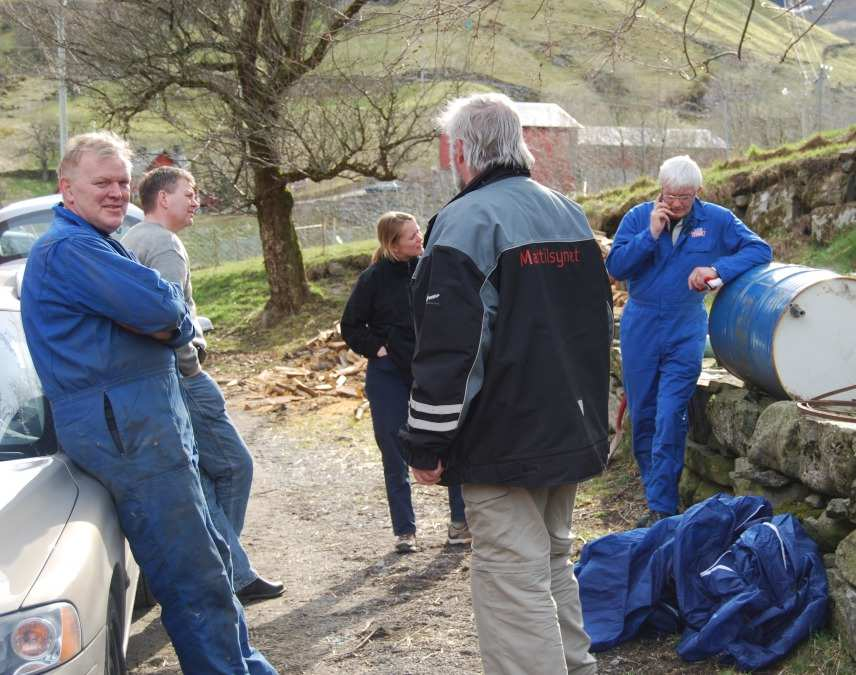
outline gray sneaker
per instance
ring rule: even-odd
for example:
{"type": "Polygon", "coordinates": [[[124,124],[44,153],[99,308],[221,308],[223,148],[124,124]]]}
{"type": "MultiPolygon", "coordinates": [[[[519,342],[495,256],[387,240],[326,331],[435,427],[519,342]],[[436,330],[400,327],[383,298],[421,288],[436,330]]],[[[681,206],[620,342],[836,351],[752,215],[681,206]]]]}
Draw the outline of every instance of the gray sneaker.
{"type": "Polygon", "coordinates": [[[451,521],[448,527],[448,533],[447,544],[452,545],[462,545],[471,543],[472,537],[466,522],[451,521]]]}
{"type": "Polygon", "coordinates": [[[410,533],[398,536],[396,538],[395,550],[400,554],[404,554],[416,552],[417,550],[415,533],[410,533]]]}

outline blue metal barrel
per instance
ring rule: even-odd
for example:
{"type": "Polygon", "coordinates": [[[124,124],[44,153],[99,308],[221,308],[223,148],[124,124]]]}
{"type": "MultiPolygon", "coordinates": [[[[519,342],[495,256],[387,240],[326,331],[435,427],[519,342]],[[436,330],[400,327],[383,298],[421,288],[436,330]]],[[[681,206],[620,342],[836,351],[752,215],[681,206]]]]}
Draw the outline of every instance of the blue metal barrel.
{"type": "Polygon", "coordinates": [[[718,362],[736,376],[755,385],[780,398],[808,399],[838,388],[856,384],[856,279],[833,272],[796,265],[773,263],[750,270],[719,289],[710,313],[709,332],[712,346],[718,362]]]}

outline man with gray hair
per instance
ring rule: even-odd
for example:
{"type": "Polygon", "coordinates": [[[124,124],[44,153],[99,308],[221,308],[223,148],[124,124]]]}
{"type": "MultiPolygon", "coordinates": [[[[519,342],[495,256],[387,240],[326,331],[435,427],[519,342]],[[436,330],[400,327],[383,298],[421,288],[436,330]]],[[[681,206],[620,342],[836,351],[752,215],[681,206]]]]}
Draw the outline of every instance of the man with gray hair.
{"type": "Polygon", "coordinates": [[[111,235],[123,223],[130,197],[130,149],[124,141],[109,132],[83,134],[71,139],[58,171],[62,203],[55,207],[53,224],[30,251],[22,286],[22,314],[27,344],[53,414],[56,433],[64,451],[76,464],[100,481],[112,496],[123,532],[161,607],[161,617],[185,673],[269,675],[276,672],[259,652],[250,646],[242,608],[231,590],[228,548],[216,532],[207,511],[197,471],[194,438],[177,379],[174,350],[190,342],[195,331],[180,288],[141,264],[111,235]]]}
{"type": "Polygon", "coordinates": [[[570,562],[572,509],[578,483],[603,471],[608,450],[607,406],[612,318],[611,293],[599,248],[580,206],[529,177],[533,158],[524,141],[520,119],[507,96],[480,94],[450,101],[439,121],[449,141],[452,166],[461,192],[434,217],[429,228],[424,253],[415,270],[411,288],[417,338],[408,422],[401,434],[415,479],[422,483],[462,484],[468,522],[473,539],[472,596],[484,669],[488,674],[539,675],[595,673],[597,664],[588,651],[590,641],[583,628],[578,588],[570,562]]]}
{"type": "Polygon", "coordinates": [[[698,198],[702,183],[702,171],[688,155],[671,157],[663,163],[659,171],[660,193],[656,199],[633,207],[621,221],[606,263],[610,275],[627,283],[630,298],[622,313],[620,334],[623,378],[632,422],[633,451],[640,469],[649,511],[636,524],[642,528],[678,512],[678,482],[682,471],[688,422],[687,411],[701,368],[707,330],[707,314],[703,303],[704,291],[729,282],[753,266],[770,262],[771,248],[728,209],[698,198]]]}

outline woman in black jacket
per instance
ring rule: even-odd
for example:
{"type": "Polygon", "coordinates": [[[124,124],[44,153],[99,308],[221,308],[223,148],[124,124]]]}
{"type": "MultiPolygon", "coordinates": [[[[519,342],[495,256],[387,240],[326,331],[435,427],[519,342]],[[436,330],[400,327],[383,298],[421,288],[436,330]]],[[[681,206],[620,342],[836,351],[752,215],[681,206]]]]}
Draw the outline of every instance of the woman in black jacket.
{"type": "MultiPolygon", "coordinates": [[[[408,553],[416,550],[416,528],[407,466],[402,455],[397,431],[406,423],[411,382],[411,366],[415,339],[409,299],[410,262],[422,254],[422,238],[419,226],[412,215],[400,212],[390,212],[382,215],[377,224],[378,248],[373,257],[371,266],[361,274],[346,305],[341,322],[342,335],[351,349],[369,359],[366,377],[366,394],[370,402],[375,439],[381,451],[388,502],[398,553],[408,553]]],[[[451,519],[448,529],[448,544],[465,544],[471,539],[466,523],[460,485],[448,488],[451,519]]]]}

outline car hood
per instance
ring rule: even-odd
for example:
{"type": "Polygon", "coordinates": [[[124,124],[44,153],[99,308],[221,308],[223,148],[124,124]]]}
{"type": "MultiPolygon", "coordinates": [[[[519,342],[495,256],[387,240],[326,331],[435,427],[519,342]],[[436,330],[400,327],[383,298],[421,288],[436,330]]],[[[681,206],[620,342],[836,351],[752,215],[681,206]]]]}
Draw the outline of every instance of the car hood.
{"type": "Polygon", "coordinates": [[[53,550],[69,518],[78,495],[78,489],[65,464],[55,457],[0,461],[0,557],[0,614],[16,610],[21,606],[53,550]]]}

